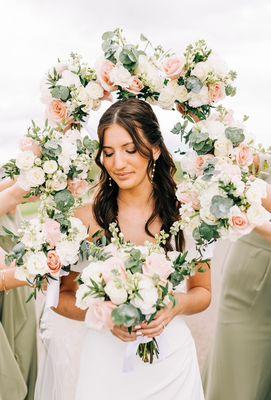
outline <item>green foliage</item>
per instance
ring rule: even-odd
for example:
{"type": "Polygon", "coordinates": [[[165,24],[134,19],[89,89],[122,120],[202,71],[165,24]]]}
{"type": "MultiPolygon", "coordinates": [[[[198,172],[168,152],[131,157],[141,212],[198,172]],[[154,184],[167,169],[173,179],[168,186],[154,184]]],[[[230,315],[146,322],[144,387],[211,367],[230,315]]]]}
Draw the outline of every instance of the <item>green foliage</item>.
{"type": "Polygon", "coordinates": [[[58,192],[54,195],[54,200],[56,204],[56,208],[62,212],[64,213],[70,210],[73,206],[75,202],[74,198],[70,192],[66,189],[63,190],[58,192]]]}

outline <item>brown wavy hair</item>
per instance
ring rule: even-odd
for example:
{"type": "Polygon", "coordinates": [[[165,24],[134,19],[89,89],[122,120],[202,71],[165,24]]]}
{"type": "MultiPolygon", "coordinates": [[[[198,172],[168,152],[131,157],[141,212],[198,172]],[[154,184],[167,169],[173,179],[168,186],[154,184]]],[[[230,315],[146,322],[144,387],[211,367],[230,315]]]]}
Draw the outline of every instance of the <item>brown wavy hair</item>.
{"type": "MultiPolygon", "coordinates": [[[[149,228],[150,224],[159,216],[162,222],[162,227],[168,234],[172,224],[179,218],[179,210],[180,204],[176,197],[176,185],[174,178],[176,167],[170,154],[164,143],[157,118],[149,104],[144,101],[133,98],[131,99],[118,101],[108,108],[101,118],[98,127],[98,134],[100,146],[95,160],[101,171],[100,180],[98,184],[98,190],[94,199],[93,211],[97,222],[103,229],[107,237],[110,238],[109,228],[109,224],[113,222],[117,222],[118,212],[118,207],[117,200],[119,189],[116,183],[112,180],[112,186],[109,185],[109,175],[101,160],[105,131],[113,124],[117,124],[124,128],[130,135],[138,152],[145,158],[149,159],[147,170],[150,181],[154,161],[152,151],[152,147],[159,147],[161,153],[159,157],[156,161],[156,168],[152,182],[153,186],[154,209],[150,217],[145,224],[145,231],[149,236],[154,237],[149,228]],[[146,142],[143,141],[138,129],[140,129],[146,142]]],[[[183,247],[184,241],[182,232],[180,232],[176,238],[176,248],[180,251],[183,247]]],[[[166,250],[172,250],[170,236],[165,245],[166,250]]]]}

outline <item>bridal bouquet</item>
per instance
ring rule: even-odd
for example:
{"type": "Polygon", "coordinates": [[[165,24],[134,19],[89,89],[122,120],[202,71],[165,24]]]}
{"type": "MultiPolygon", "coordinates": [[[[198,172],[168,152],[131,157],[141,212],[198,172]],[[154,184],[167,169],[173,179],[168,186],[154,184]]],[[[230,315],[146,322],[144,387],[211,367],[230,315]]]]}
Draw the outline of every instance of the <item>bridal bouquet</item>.
{"type": "Polygon", "coordinates": [[[22,140],[20,144],[20,151],[16,159],[13,159],[3,166],[6,177],[16,178],[20,186],[26,190],[30,190],[29,196],[50,195],[60,197],[59,193],[64,190],[69,191],[73,196],[77,197],[82,195],[89,189],[89,185],[92,181],[91,176],[91,172],[94,158],[98,143],[76,129],[71,129],[65,132],[57,130],[49,126],[47,121],[42,129],[33,122],[27,133],[22,140]]]}
{"type": "MultiPolygon", "coordinates": [[[[88,309],[86,316],[86,324],[93,329],[112,329],[113,325],[124,326],[131,332],[134,327],[144,321],[151,322],[157,312],[171,302],[174,307],[175,301],[173,294],[175,289],[182,281],[195,273],[197,260],[188,258],[187,253],[180,253],[176,251],[166,252],[160,245],[165,242],[168,235],[162,231],[159,236],[157,235],[155,244],[146,242],[144,246],[136,246],[130,243],[125,243],[121,234],[115,224],[111,224],[112,240],[110,244],[102,248],[92,243],[90,247],[91,262],[83,271],[79,279],[79,288],[76,295],[76,306],[82,309],[88,309]]],[[[137,353],[143,361],[152,363],[154,356],[158,357],[159,349],[156,339],[151,339],[146,343],[138,343],[137,353]]]]}
{"type": "Polygon", "coordinates": [[[193,154],[188,152],[185,158],[189,159],[189,166],[187,171],[184,166],[184,178],[178,186],[177,196],[182,204],[180,211],[180,220],[175,223],[172,229],[172,234],[180,229],[184,229],[188,234],[192,234],[198,245],[199,249],[216,240],[221,237],[235,240],[239,237],[249,233],[255,226],[259,226],[271,219],[271,214],[261,205],[262,199],[266,197],[266,192],[267,184],[262,179],[256,178],[226,157],[218,157],[207,155],[202,157],[202,162],[198,163],[198,157],[194,156],[195,164],[191,170],[191,163],[193,163],[193,154]]]}
{"type": "Polygon", "coordinates": [[[88,251],[88,246],[86,240],[87,236],[87,230],[80,220],[74,217],[67,218],[57,221],[49,218],[43,219],[39,217],[23,221],[17,235],[4,228],[7,233],[12,236],[16,244],[10,253],[6,257],[7,265],[15,261],[16,269],[15,277],[20,280],[28,282],[34,289],[29,299],[36,298],[37,290],[42,290],[44,282],[51,282],[66,274],[70,271],[70,266],[77,263],[80,259],[87,257],[88,251]]]}
{"type": "Polygon", "coordinates": [[[90,68],[87,64],[82,62],[81,57],[77,54],[71,53],[70,58],[66,61],[60,61],[49,70],[41,84],[41,101],[46,104],[46,115],[51,125],[55,126],[60,125],[65,126],[70,125],[74,125],[79,129],[87,119],[91,110],[95,110],[99,109],[102,99],[107,98],[107,93],[98,81],[96,73],[94,69],[90,68]]]}

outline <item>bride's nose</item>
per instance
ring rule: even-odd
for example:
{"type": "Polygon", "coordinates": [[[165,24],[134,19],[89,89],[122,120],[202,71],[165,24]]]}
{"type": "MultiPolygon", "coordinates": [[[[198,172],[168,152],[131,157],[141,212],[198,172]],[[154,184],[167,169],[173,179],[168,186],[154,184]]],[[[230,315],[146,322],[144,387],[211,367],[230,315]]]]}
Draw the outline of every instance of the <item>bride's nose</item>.
{"type": "Polygon", "coordinates": [[[120,170],[124,168],[125,168],[126,164],[126,160],[125,155],[121,152],[116,152],[114,159],[114,167],[116,170],[120,170]]]}

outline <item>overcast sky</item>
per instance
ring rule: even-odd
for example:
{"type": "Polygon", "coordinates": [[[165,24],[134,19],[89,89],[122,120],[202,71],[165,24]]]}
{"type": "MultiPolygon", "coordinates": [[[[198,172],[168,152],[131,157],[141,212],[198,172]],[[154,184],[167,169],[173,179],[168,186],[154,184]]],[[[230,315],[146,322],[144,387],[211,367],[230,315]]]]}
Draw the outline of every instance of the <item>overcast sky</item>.
{"type": "MultiPolygon", "coordinates": [[[[215,0],[169,0],[165,1],[157,0],[102,0],[98,1],[86,0],[28,0],[12,1],[0,0],[0,13],[1,17],[0,32],[1,55],[0,74],[0,159],[1,163],[16,155],[17,141],[25,132],[32,119],[43,121],[44,109],[40,101],[39,86],[40,79],[57,58],[66,58],[71,51],[80,53],[91,65],[101,53],[101,35],[105,31],[120,27],[124,29],[127,38],[133,42],[137,41],[141,32],[155,44],[162,44],[165,49],[170,48],[181,54],[187,44],[198,39],[206,39],[210,47],[220,54],[227,62],[230,67],[238,72],[237,95],[224,103],[236,111],[237,115],[249,114],[250,118],[248,125],[258,140],[265,144],[271,144],[271,132],[268,119],[270,114],[271,93],[271,2],[267,0],[229,0],[225,1],[215,0]]],[[[176,138],[169,131],[178,119],[177,113],[156,110],[167,142],[171,149],[176,147],[176,138]]],[[[94,131],[103,109],[90,115],[89,125],[94,131]]]]}

